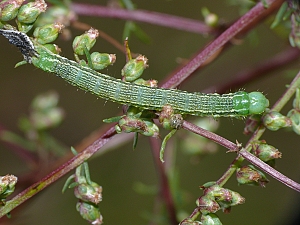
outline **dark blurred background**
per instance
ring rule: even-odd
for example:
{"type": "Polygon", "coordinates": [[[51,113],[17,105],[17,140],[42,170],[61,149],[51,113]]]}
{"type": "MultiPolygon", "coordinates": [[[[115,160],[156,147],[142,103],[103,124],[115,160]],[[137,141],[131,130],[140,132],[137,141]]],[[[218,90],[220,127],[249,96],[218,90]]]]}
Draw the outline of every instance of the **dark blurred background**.
{"type": "MultiPolygon", "coordinates": [[[[65,109],[66,117],[62,125],[52,131],[52,135],[68,146],[75,146],[91,133],[103,126],[102,120],[119,114],[122,107],[117,104],[105,101],[75,88],[56,77],[28,65],[14,69],[14,65],[23,58],[16,48],[8,43],[6,39],[0,36],[0,72],[1,76],[0,89],[0,124],[8,129],[21,135],[16,123],[21,115],[28,114],[28,108],[32,99],[38,94],[55,89],[60,95],[59,105],[65,109]]],[[[153,211],[154,196],[136,193],[134,188],[138,182],[154,187],[159,184],[147,137],[140,137],[136,150],[132,151],[132,140],[101,156],[92,158],[89,162],[92,179],[103,187],[103,200],[99,205],[106,224],[130,224],[134,225],[147,224],[153,211]]],[[[238,45],[228,49],[224,54],[179,87],[179,89],[191,91],[200,91],[210,86],[225,82],[241,70],[254,67],[260,62],[271,57],[280,52],[288,46],[288,40],[280,38],[269,29],[269,24],[261,24],[238,45]]],[[[270,181],[266,188],[243,186],[238,186],[233,177],[225,186],[236,191],[246,198],[246,203],[233,208],[231,214],[217,213],[223,224],[241,224],[245,225],[260,224],[288,224],[299,212],[300,194],[269,177],[270,181]]],[[[190,57],[206,45],[211,39],[198,34],[147,24],[137,23],[151,38],[151,44],[144,44],[132,35],[129,42],[131,51],[147,55],[150,67],[143,73],[143,78],[162,80],[178,66],[177,59],[190,57]]],[[[66,178],[64,177],[28,201],[17,214],[12,211],[14,220],[13,224],[46,224],[87,224],[77,213],[75,208],[76,200],[71,190],[62,195],[61,190],[66,178]]],[[[191,213],[195,207],[195,201],[202,193],[199,186],[209,181],[216,180],[221,176],[235,157],[235,154],[226,154],[224,147],[218,147],[217,153],[204,157],[197,163],[191,163],[191,156],[185,153],[184,148],[176,150],[177,157],[176,164],[180,187],[185,193],[185,203],[179,207],[182,213],[191,213]]],[[[160,12],[194,19],[202,21],[201,8],[205,6],[212,12],[217,14],[226,23],[232,22],[240,16],[238,7],[229,5],[227,1],[191,0],[153,0],[151,1],[134,1],[139,9],[160,12]]],[[[292,132],[282,130],[275,132],[267,131],[262,138],[283,152],[283,158],[277,161],[276,168],[294,180],[300,181],[300,172],[299,136],[292,132]]],[[[279,98],[299,69],[299,61],[254,82],[240,87],[250,92],[258,90],[264,92],[270,100],[271,105],[279,98]]],[[[4,145],[0,144],[0,175],[11,174],[19,176],[30,169],[4,145]]],[[[105,32],[121,42],[125,22],[121,20],[79,16],[79,20],[105,32]]],[[[244,145],[250,137],[243,135],[245,120],[219,118],[220,126],[216,133],[233,141],[237,140],[244,145]]],[[[117,63],[104,71],[111,76],[120,78],[120,72],[125,61],[124,55],[104,40],[98,39],[93,51],[113,53],[117,54],[117,63]]],[[[63,50],[62,55],[72,58],[71,43],[58,40],[58,44],[63,50]]],[[[83,1],[95,4],[105,5],[108,1],[83,1]]],[[[78,35],[82,32],[72,29],[73,36],[78,35]]],[[[284,110],[285,114],[291,107],[291,101],[284,110]]],[[[180,139],[174,141],[174,148],[179,145],[180,139]]],[[[183,136],[187,131],[181,130],[178,136],[183,136]]],[[[187,117],[190,121],[195,118],[187,117]]]]}

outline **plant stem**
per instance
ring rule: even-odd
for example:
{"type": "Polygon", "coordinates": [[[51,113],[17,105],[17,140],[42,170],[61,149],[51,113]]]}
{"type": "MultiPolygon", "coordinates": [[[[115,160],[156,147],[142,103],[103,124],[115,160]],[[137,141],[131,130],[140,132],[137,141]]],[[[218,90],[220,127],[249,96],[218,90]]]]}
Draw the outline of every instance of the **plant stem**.
{"type": "Polygon", "coordinates": [[[178,29],[196,33],[205,34],[211,33],[214,30],[202,22],[196,20],[175,16],[156,12],[152,12],[144,10],[130,10],[117,8],[113,8],[96,5],[76,3],[73,2],[71,5],[71,8],[76,14],[89,16],[111,18],[116,18],[126,20],[144,22],[161,26],[165,26],[165,27],[178,29]]]}

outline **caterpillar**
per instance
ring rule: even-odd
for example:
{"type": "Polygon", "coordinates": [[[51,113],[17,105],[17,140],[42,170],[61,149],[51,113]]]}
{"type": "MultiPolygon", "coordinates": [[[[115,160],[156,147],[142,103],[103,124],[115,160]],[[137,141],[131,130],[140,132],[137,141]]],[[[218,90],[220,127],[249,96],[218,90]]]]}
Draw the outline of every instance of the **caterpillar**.
{"type": "MultiPolygon", "coordinates": [[[[228,117],[244,117],[250,115],[263,113],[269,105],[268,99],[260,92],[253,92],[249,93],[242,91],[220,95],[216,93],[210,94],[206,94],[197,92],[193,93],[175,89],[167,89],[150,87],[122,81],[102,73],[97,72],[90,68],[81,65],[74,61],[53,53],[40,44],[34,44],[34,50],[31,46],[28,50],[36,52],[29,54],[27,49],[21,48],[30,44],[18,44],[10,42],[19,48],[27,61],[31,63],[36,67],[44,71],[55,74],[74,86],[91,93],[101,98],[121,104],[125,104],[137,107],[141,109],[161,111],[163,107],[167,105],[171,106],[175,113],[199,116],[228,117]]],[[[12,32],[8,35],[15,35],[28,36],[18,31],[12,32]]],[[[28,38],[18,38],[18,39],[28,41],[28,38]]],[[[5,30],[1,30],[0,34],[5,33],[5,30]]]]}

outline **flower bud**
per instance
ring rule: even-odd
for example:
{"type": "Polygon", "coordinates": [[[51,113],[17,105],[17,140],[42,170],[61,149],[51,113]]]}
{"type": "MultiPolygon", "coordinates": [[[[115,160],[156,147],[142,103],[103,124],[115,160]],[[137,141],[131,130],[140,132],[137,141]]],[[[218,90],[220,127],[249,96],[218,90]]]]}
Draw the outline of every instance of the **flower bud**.
{"type": "Polygon", "coordinates": [[[78,201],[77,205],[76,203],[76,208],[78,212],[79,212],[83,219],[87,220],[90,223],[96,225],[102,224],[103,222],[103,218],[99,210],[99,207],[96,205],[92,203],[82,202],[84,201],[78,201]]]}
{"type": "Polygon", "coordinates": [[[236,174],[238,183],[241,184],[256,185],[260,185],[261,187],[265,187],[265,186],[269,181],[262,172],[261,172],[250,165],[246,166],[244,166],[238,169],[237,170],[236,174]]]}
{"type": "Polygon", "coordinates": [[[203,195],[204,196],[202,196],[196,200],[196,206],[197,204],[199,211],[203,214],[205,214],[214,213],[221,209],[220,208],[219,204],[214,200],[211,197],[203,195]]]}
{"type": "Polygon", "coordinates": [[[91,59],[94,71],[95,70],[101,70],[105,68],[110,65],[114,64],[116,60],[116,55],[114,54],[101,53],[97,52],[93,52],[91,55],[91,59]]]}
{"type": "Polygon", "coordinates": [[[84,48],[87,48],[88,51],[93,47],[96,42],[96,38],[97,38],[99,34],[98,30],[94,29],[95,28],[91,28],[83,34],[79,36],[75,37],[74,41],[73,42],[73,49],[75,54],[80,55],[84,55],[84,48]]]}
{"type": "Polygon", "coordinates": [[[37,95],[32,101],[31,105],[31,109],[33,110],[40,111],[47,111],[47,110],[57,106],[57,105],[59,101],[59,96],[57,92],[53,91],[49,91],[42,94],[37,95]]]}
{"type": "Polygon", "coordinates": [[[49,43],[53,42],[58,37],[58,33],[65,27],[61,24],[59,23],[55,23],[53,24],[48,24],[44,26],[40,27],[38,27],[35,29],[33,34],[36,39],[37,42],[43,45],[49,43]]]}
{"type": "Polygon", "coordinates": [[[293,109],[289,111],[287,115],[290,119],[292,124],[292,127],[293,131],[299,135],[300,135],[300,111],[296,109],[293,109]]]}
{"type": "Polygon", "coordinates": [[[17,17],[19,22],[27,24],[31,24],[34,23],[38,16],[39,16],[41,12],[45,12],[47,7],[46,2],[45,4],[44,0],[37,0],[34,2],[30,2],[22,6],[19,10],[17,17]]]}
{"type": "Polygon", "coordinates": [[[64,117],[64,113],[63,109],[59,108],[53,108],[45,112],[32,112],[30,115],[30,120],[33,126],[36,130],[43,130],[52,128],[58,126],[62,121],[64,117]]]}
{"type": "Polygon", "coordinates": [[[61,123],[64,117],[64,110],[58,107],[57,108],[58,101],[58,97],[57,93],[53,92],[47,92],[47,93],[39,95],[32,101],[31,108],[30,119],[31,123],[35,129],[40,130],[48,129],[54,127],[55,127],[61,123]]]}
{"type": "Polygon", "coordinates": [[[98,204],[101,200],[102,202],[102,187],[97,184],[98,183],[92,182],[92,184],[90,185],[86,183],[82,183],[75,187],[74,189],[74,193],[77,198],[82,200],[86,202],[90,202],[96,204],[98,204]]]}
{"type": "Polygon", "coordinates": [[[270,130],[275,131],[281,128],[288,127],[292,126],[292,122],[291,121],[288,117],[284,116],[278,112],[274,111],[272,111],[270,112],[264,116],[263,121],[264,124],[266,128],[267,128],[270,130]]]}
{"type": "Polygon", "coordinates": [[[12,194],[15,188],[15,186],[17,182],[17,177],[13,175],[7,175],[3,176],[0,176],[0,203],[2,199],[4,199],[11,194],[12,194]]]}
{"type": "Polygon", "coordinates": [[[217,15],[213,13],[212,13],[205,7],[204,6],[201,10],[205,21],[205,24],[211,27],[216,27],[218,24],[218,20],[219,20],[217,15]]]}
{"type": "Polygon", "coordinates": [[[13,19],[17,16],[19,8],[20,8],[24,1],[25,0],[4,0],[0,2],[0,21],[7,22],[5,21],[9,21],[13,19]]]}
{"type": "Polygon", "coordinates": [[[200,219],[201,223],[199,224],[206,225],[222,225],[221,221],[220,220],[217,215],[213,213],[208,213],[210,214],[202,215],[201,217],[201,221],[200,219]]]}
{"type": "Polygon", "coordinates": [[[66,26],[69,26],[71,22],[76,20],[76,16],[75,12],[70,9],[67,5],[53,5],[49,7],[48,7],[45,13],[41,14],[38,18],[35,23],[35,26],[42,26],[56,22],[60,23],[66,26]]]}
{"type": "Polygon", "coordinates": [[[275,159],[280,158],[282,157],[282,153],[280,152],[274,147],[270,145],[266,144],[266,142],[264,141],[257,141],[252,144],[252,150],[253,154],[263,161],[266,162],[275,159]]]}
{"type": "Polygon", "coordinates": [[[142,74],[144,70],[144,69],[148,67],[147,63],[148,59],[144,56],[143,55],[139,55],[137,58],[133,59],[132,59],[126,63],[121,72],[122,76],[126,79],[124,80],[130,82],[137,80],[142,74]]]}

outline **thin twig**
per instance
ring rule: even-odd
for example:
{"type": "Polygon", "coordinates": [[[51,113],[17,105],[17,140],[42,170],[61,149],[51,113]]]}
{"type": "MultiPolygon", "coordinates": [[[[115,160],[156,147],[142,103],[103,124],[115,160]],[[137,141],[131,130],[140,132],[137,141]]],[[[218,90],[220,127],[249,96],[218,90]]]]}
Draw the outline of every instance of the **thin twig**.
{"type": "Polygon", "coordinates": [[[196,20],[175,16],[156,12],[152,12],[144,10],[129,10],[118,8],[114,8],[88,4],[75,3],[71,3],[71,8],[76,14],[96,17],[115,18],[126,20],[142,22],[153,24],[160,26],[164,26],[169,28],[173,28],[190,32],[205,34],[212,33],[213,29],[202,22],[196,20]]]}

